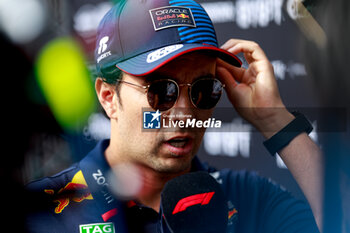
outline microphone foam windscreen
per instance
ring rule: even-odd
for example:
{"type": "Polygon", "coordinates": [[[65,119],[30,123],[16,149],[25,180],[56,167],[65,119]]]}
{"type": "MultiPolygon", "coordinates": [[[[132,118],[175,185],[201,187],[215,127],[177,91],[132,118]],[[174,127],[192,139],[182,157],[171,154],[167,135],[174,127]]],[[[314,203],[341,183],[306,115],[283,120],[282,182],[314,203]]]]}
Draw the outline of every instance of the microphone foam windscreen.
{"type": "Polygon", "coordinates": [[[179,233],[222,233],[226,232],[228,216],[227,202],[223,192],[220,186],[215,179],[206,172],[193,172],[175,178],[169,181],[165,186],[161,196],[161,210],[163,213],[163,217],[170,232],[179,233]]]}

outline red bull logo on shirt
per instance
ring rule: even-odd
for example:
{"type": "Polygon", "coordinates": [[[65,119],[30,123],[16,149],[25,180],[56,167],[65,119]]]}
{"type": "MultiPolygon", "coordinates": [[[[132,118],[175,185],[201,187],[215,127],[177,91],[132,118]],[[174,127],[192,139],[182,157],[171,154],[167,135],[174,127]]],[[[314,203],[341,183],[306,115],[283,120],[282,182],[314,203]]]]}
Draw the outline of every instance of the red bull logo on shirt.
{"type": "MultiPolygon", "coordinates": [[[[60,189],[57,193],[58,198],[53,201],[57,203],[59,203],[58,204],[54,211],[57,214],[61,213],[64,209],[66,207],[70,204],[71,201],[77,202],[81,202],[86,199],[88,200],[92,200],[93,198],[89,190],[86,182],[82,173],[82,171],[78,171],[74,176],[71,182],[68,183],[65,187],[60,189]]],[[[44,191],[50,195],[54,195],[55,194],[54,190],[50,189],[45,189],[44,191]]]]}
{"type": "Polygon", "coordinates": [[[228,219],[230,219],[237,213],[239,212],[234,208],[234,209],[229,211],[228,214],[228,219]]]}

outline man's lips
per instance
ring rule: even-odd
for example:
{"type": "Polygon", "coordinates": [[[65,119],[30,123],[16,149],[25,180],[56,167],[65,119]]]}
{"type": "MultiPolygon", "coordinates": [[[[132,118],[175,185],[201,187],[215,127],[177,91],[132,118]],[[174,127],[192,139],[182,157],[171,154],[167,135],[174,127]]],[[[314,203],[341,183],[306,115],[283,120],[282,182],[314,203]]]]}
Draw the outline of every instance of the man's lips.
{"type": "Polygon", "coordinates": [[[164,144],[169,151],[173,154],[180,156],[185,155],[191,152],[193,148],[193,138],[189,136],[175,136],[164,142],[164,144]]]}

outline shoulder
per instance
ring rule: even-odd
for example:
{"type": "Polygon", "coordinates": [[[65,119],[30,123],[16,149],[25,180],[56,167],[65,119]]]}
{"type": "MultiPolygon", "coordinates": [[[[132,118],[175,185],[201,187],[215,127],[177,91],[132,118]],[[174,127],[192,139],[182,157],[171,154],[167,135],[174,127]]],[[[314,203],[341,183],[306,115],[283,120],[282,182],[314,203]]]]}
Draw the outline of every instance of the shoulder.
{"type": "Polygon", "coordinates": [[[245,191],[249,191],[247,190],[254,191],[251,189],[258,189],[263,186],[267,186],[270,188],[280,190],[285,190],[283,188],[271,180],[261,176],[256,172],[252,171],[242,170],[237,170],[239,171],[228,169],[224,169],[211,173],[215,179],[216,178],[219,183],[221,183],[224,188],[228,193],[233,187],[236,191],[240,190],[245,191]]]}
{"type": "Polygon", "coordinates": [[[86,155],[82,160],[68,168],[54,175],[34,181],[26,185],[26,198],[29,205],[26,223],[29,232],[72,232],[76,233],[79,232],[79,225],[89,223],[102,221],[100,214],[101,210],[100,206],[93,196],[91,190],[95,191],[96,196],[100,195],[105,201],[104,195],[98,188],[94,190],[95,180],[91,181],[93,173],[97,169],[107,169],[108,164],[104,159],[103,152],[110,142],[105,140],[97,144],[95,148],[86,155]]]}
{"type": "Polygon", "coordinates": [[[237,171],[226,169],[214,173],[214,178],[216,175],[218,181],[222,186],[227,196],[236,200],[240,200],[237,204],[258,205],[261,209],[266,203],[266,206],[277,200],[282,201],[290,201],[297,202],[298,200],[287,190],[283,187],[272,180],[268,178],[264,177],[253,171],[249,171],[243,170],[237,171]]]}
{"type": "Polygon", "coordinates": [[[222,187],[224,192],[229,196],[233,196],[235,197],[241,193],[244,193],[244,196],[253,195],[259,196],[277,193],[282,192],[288,193],[285,188],[284,188],[270,179],[260,176],[256,171],[240,170],[225,169],[217,170],[216,168],[212,167],[205,163],[201,162],[200,164],[202,169],[210,173],[217,181],[222,187]]]}
{"type": "Polygon", "coordinates": [[[86,184],[80,168],[76,164],[54,175],[37,180],[31,182],[25,186],[25,190],[27,194],[27,197],[31,199],[35,204],[30,206],[29,213],[39,212],[43,213],[47,212],[48,214],[55,213],[57,214],[62,212],[66,205],[67,200],[68,200],[77,193],[78,193],[85,188],[87,190],[86,184]]]}
{"type": "Polygon", "coordinates": [[[29,232],[75,232],[75,229],[68,230],[67,226],[74,224],[77,219],[77,213],[81,213],[78,211],[83,211],[87,203],[83,200],[93,200],[92,196],[89,190],[82,172],[77,164],[55,175],[31,182],[26,187],[27,198],[30,203],[26,220],[26,224],[29,232]]]}
{"type": "Polygon", "coordinates": [[[26,190],[30,192],[38,192],[43,191],[47,189],[58,189],[62,187],[68,183],[76,173],[80,170],[77,164],[75,164],[70,167],[54,175],[47,177],[42,178],[31,182],[26,185],[26,190]]]}
{"type": "Polygon", "coordinates": [[[306,202],[297,199],[288,191],[280,185],[270,179],[260,176],[257,172],[253,172],[244,170],[240,171],[236,171],[225,169],[214,173],[214,176],[221,185],[227,197],[234,205],[237,208],[240,221],[239,226],[247,232],[255,232],[263,229],[263,232],[294,232],[303,229],[302,232],[318,232],[313,215],[309,206],[306,202]],[[254,222],[254,230],[251,223],[254,222]]]}
{"type": "Polygon", "coordinates": [[[52,205],[54,202],[54,212],[57,214],[62,212],[62,211],[67,205],[71,200],[75,200],[86,199],[92,199],[92,197],[89,189],[81,169],[77,164],[75,164],[69,168],[55,175],[48,177],[43,178],[39,180],[27,184],[26,188],[26,192],[32,196],[34,195],[42,198],[36,200],[49,208],[48,210],[52,211],[52,205]]]}

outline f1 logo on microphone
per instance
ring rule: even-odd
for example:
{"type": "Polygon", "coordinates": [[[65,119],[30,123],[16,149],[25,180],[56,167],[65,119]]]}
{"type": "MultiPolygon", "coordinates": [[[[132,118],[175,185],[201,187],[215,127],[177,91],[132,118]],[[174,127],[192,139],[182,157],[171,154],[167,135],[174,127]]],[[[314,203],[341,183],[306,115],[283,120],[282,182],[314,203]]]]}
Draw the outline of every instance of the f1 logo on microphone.
{"type": "Polygon", "coordinates": [[[179,201],[178,202],[175,207],[172,213],[173,215],[180,212],[184,211],[189,207],[195,205],[202,204],[200,205],[205,205],[209,204],[210,201],[215,193],[216,192],[209,192],[207,193],[197,194],[190,196],[184,198],[179,201]]]}

